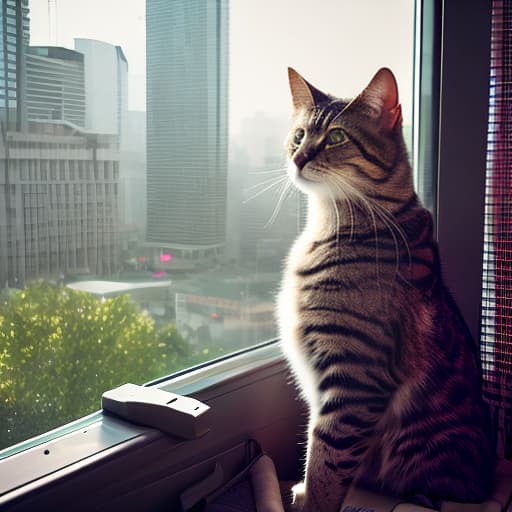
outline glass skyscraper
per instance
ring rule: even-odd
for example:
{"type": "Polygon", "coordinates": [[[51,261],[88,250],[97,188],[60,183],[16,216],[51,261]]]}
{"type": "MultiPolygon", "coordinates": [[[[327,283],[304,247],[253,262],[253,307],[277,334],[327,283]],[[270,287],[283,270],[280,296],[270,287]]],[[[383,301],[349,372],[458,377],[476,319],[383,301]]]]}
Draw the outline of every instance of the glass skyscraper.
{"type": "Polygon", "coordinates": [[[226,220],[228,120],[228,0],[146,0],[147,108],[147,242],[156,247],[172,249],[183,254],[219,252],[225,244],[226,220]]]}
{"type": "Polygon", "coordinates": [[[0,34],[1,38],[0,51],[0,116],[3,121],[8,123],[8,126],[22,129],[25,119],[24,110],[24,101],[25,53],[24,49],[29,43],[29,15],[28,0],[0,0],[0,34]]]}

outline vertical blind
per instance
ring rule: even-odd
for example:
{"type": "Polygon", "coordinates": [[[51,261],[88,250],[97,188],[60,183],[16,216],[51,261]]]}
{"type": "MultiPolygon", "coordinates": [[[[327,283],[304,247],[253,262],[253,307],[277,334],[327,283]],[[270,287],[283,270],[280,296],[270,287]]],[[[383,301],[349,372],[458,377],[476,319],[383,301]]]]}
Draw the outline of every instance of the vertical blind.
{"type": "Polygon", "coordinates": [[[486,177],[482,307],[481,355],[482,361],[484,396],[493,405],[500,409],[502,417],[511,415],[512,409],[512,9],[512,0],[492,0],[491,62],[490,71],[490,90],[486,177]]]}

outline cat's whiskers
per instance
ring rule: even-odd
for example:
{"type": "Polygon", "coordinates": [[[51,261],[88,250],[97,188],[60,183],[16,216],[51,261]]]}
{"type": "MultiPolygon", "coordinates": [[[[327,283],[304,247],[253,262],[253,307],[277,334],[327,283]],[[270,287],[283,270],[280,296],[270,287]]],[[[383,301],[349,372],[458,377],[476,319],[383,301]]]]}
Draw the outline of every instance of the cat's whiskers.
{"type": "Polygon", "coordinates": [[[366,197],[365,200],[389,231],[393,239],[395,248],[395,270],[398,275],[400,264],[400,244],[397,235],[398,234],[402,240],[408,253],[410,262],[410,251],[408,245],[407,239],[403,231],[393,218],[392,214],[371,198],[366,197]]]}
{"type": "Polygon", "coordinates": [[[248,172],[249,175],[253,175],[272,174],[281,173],[286,171],[287,169],[287,167],[283,167],[281,168],[269,170],[253,171],[248,172]]]}
{"type": "MultiPolygon", "coordinates": [[[[372,208],[372,204],[367,200],[366,196],[359,191],[350,184],[346,183],[346,186],[350,188],[352,193],[368,213],[371,219],[371,225],[373,229],[375,237],[376,264],[376,268],[377,278],[380,285],[379,274],[379,260],[380,256],[378,231],[376,218],[374,209],[372,208]]],[[[395,252],[397,248],[396,240],[395,243],[395,252]]],[[[392,232],[393,237],[395,241],[395,237],[392,232]]]]}
{"type": "MultiPolygon", "coordinates": [[[[341,182],[339,176],[333,176],[332,179],[328,179],[329,185],[336,190],[337,195],[346,202],[349,211],[353,210],[352,200],[356,201],[364,211],[366,211],[371,221],[371,226],[373,229],[375,237],[377,276],[379,275],[379,267],[378,262],[380,254],[378,230],[377,225],[377,217],[381,222],[388,229],[392,237],[395,248],[396,270],[398,272],[400,260],[398,239],[395,233],[395,230],[399,232],[407,247],[407,241],[400,227],[394,221],[392,216],[389,212],[381,211],[382,207],[362,193],[356,188],[346,179],[341,182]]],[[[352,217],[351,230],[351,238],[354,222],[352,217]]]]}
{"type": "Polygon", "coordinates": [[[323,177],[327,185],[326,189],[329,200],[333,207],[336,219],[337,246],[339,243],[339,235],[341,227],[341,217],[338,204],[337,195],[341,196],[342,201],[346,203],[349,210],[349,215],[351,230],[350,239],[352,239],[354,224],[354,216],[350,199],[343,189],[338,187],[337,184],[336,177],[330,175],[329,168],[322,165],[315,165],[312,170],[323,175],[323,177]]]}
{"type": "Polygon", "coordinates": [[[407,251],[409,268],[411,268],[412,264],[412,259],[407,237],[400,225],[395,221],[395,218],[391,212],[376,201],[372,199],[369,199],[373,204],[376,210],[384,221],[383,217],[385,217],[389,224],[387,225],[396,230],[403,242],[406,250],[407,251]]]}
{"type": "Polygon", "coordinates": [[[351,221],[350,230],[349,241],[352,242],[355,229],[355,216],[352,202],[349,196],[347,195],[346,194],[346,199],[349,211],[350,221],[351,221]]]}
{"type": "Polygon", "coordinates": [[[355,230],[356,220],[353,201],[351,194],[357,198],[358,194],[353,193],[358,191],[351,186],[348,193],[345,185],[346,183],[344,179],[342,184],[340,181],[339,175],[332,175],[332,170],[324,167],[325,176],[326,180],[329,185],[329,192],[332,188],[337,193],[333,195],[336,203],[336,207],[339,213],[338,202],[335,197],[344,202],[347,208],[350,225],[349,241],[353,240],[355,230]]]}
{"type": "Polygon", "coordinates": [[[347,206],[349,217],[350,222],[350,226],[349,241],[352,243],[355,230],[356,221],[353,203],[351,198],[349,194],[340,186],[338,189],[343,198],[347,206]]]}
{"type": "Polygon", "coordinates": [[[334,193],[333,188],[341,197],[342,201],[344,201],[348,209],[350,225],[350,231],[349,240],[352,241],[353,237],[355,221],[353,207],[350,198],[342,188],[337,186],[336,180],[328,174],[326,174],[326,181],[328,185],[328,194],[336,216],[336,240],[338,248],[339,246],[339,241],[341,226],[341,220],[338,202],[334,193]]]}
{"type": "Polygon", "coordinates": [[[328,193],[329,199],[333,207],[334,213],[335,211],[336,225],[336,244],[338,248],[339,246],[340,224],[340,215],[337,203],[335,198],[331,190],[329,189],[328,193]]]}
{"type": "Polygon", "coordinates": [[[263,186],[267,184],[281,179],[282,178],[287,177],[286,173],[281,175],[282,176],[274,176],[263,180],[246,188],[245,191],[248,192],[253,190],[261,186],[263,186]]]}
{"type": "MultiPolygon", "coordinates": [[[[253,195],[243,201],[243,204],[245,204],[252,200],[253,200],[269,190],[277,186],[288,179],[288,175],[286,175],[275,178],[272,178],[272,180],[266,180],[265,183],[268,183],[268,181],[273,181],[269,185],[265,186],[262,190],[260,190],[253,195]]],[[[250,187],[247,191],[256,188],[254,187],[250,187]]],[[[260,186],[264,184],[262,183],[257,185],[260,186]]]]}
{"type": "MultiPolygon", "coordinates": [[[[409,247],[407,237],[402,228],[396,222],[393,213],[383,206],[376,200],[367,196],[363,193],[346,179],[341,179],[339,174],[332,175],[333,170],[326,166],[321,164],[316,164],[314,170],[315,170],[323,173],[326,180],[336,191],[342,200],[346,202],[353,223],[353,206],[350,199],[351,195],[362,205],[364,205],[364,209],[371,215],[375,233],[377,238],[375,214],[377,215],[384,225],[391,233],[395,242],[395,250],[399,254],[399,244],[395,234],[395,230],[400,236],[406,248],[409,258],[409,262],[411,265],[411,256],[409,247]]],[[[351,239],[353,231],[353,225],[351,227],[351,239]]]]}
{"type": "Polygon", "coordinates": [[[278,215],[283,204],[290,192],[292,184],[290,180],[287,180],[282,183],[279,198],[273,211],[271,216],[267,222],[264,227],[267,228],[271,226],[275,221],[278,215]]]}
{"type": "Polygon", "coordinates": [[[399,263],[399,247],[398,240],[394,231],[394,222],[386,218],[379,210],[376,203],[359,191],[354,188],[353,193],[357,195],[359,199],[371,216],[374,229],[376,244],[376,257],[379,258],[379,239],[376,219],[375,214],[380,219],[383,224],[389,231],[393,239],[395,250],[396,270],[398,273],[399,263]]]}

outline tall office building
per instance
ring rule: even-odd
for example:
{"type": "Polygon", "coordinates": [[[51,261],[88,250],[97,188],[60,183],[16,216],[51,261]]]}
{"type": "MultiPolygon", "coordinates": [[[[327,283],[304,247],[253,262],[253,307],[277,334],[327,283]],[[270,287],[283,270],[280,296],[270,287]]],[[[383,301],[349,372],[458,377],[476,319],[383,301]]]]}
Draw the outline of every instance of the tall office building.
{"type": "Polygon", "coordinates": [[[102,134],[114,134],[121,136],[123,121],[128,105],[128,63],[120,46],[116,46],[106,42],[91,39],[75,38],[75,50],[84,55],[85,90],[86,104],[86,115],[85,126],[87,130],[102,134]]]}
{"type": "Polygon", "coordinates": [[[0,112],[0,119],[10,127],[19,130],[24,129],[26,118],[24,110],[25,48],[29,43],[29,17],[28,0],[0,0],[0,112]]]}
{"type": "Polygon", "coordinates": [[[57,47],[37,46],[39,47],[28,47],[26,55],[26,112],[29,120],[54,120],[67,121],[83,128],[85,123],[84,58],[83,54],[73,50],[57,47]]]}
{"type": "Polygon", "coordinates": [[[178,255],[194,257],[203,254],[220,252],[225,245],[226,219],[228,116],[227,98],[228,94],[228,0],[146,0],[147,105],[147,243],[156,247],[172,249],[178,255]]]}

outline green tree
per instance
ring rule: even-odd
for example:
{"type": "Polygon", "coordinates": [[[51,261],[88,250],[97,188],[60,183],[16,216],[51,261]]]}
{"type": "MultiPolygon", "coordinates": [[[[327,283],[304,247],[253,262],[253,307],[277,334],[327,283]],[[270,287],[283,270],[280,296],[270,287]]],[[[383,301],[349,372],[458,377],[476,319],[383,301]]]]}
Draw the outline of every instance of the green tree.
{"type": "Polygon", "coordinates": [[[157,328],[153,319],[143,311],[126,295],[100,301],[89,294],[43,282],[36,282],[25,289],[14,292],[0,307],[0,449],[48,430],[99,409],[101,393],[126,382],[141,383],[182,368],[191,361],[191,350],[172,323],[157,328]]]}

